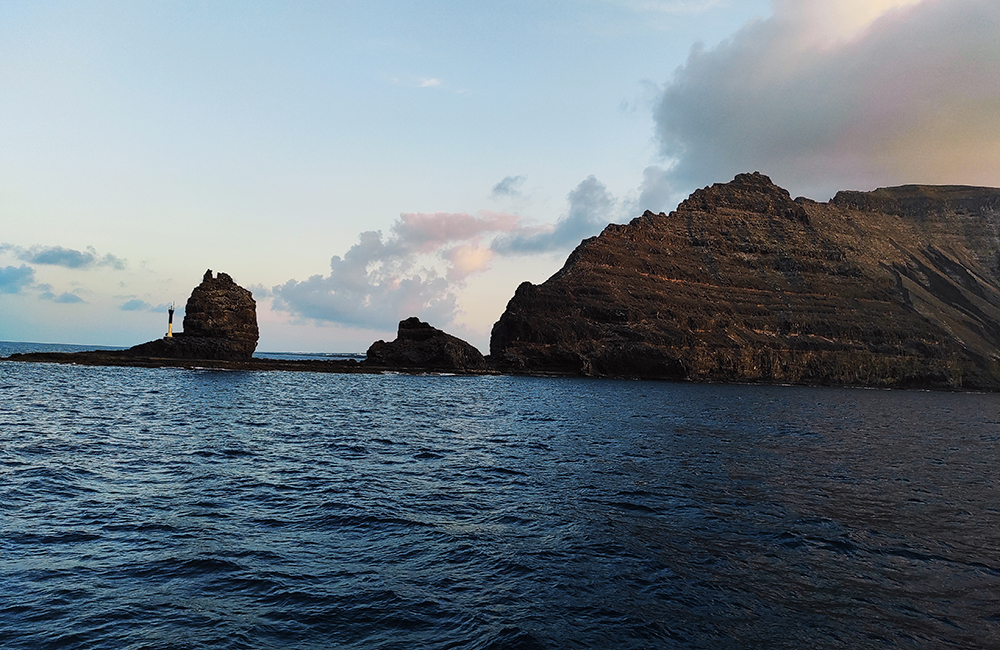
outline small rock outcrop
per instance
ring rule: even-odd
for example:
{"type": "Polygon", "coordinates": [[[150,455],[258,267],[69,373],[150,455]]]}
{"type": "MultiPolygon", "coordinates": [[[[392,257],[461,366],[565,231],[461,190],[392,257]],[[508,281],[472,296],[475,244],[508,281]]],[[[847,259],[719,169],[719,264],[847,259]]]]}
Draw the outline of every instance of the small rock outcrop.
{"type": "Polygon", "coordinates": [[[483,355],[471,344],[431,326],[415,317],[411,317],[399,322],[397,337],[393,342],[377,341],[371,345],[367,351],[365,365],[405,369],[421,369],[433,371],[481,371],[486,369],[486,361],[483,355]]]}
{"type": "Polygon", "coordinates": [[[179,359],[202,359],[236,361],[248,360],[253,356],[259,337],[256,313],[256,304],[250,291],[236,284],[228,274],[219,272],[215,278],[209,269],[205,274],[201,283],[193,291],[186,304],[182,332],[130,348],[128,353],[138,356],[160,357],[179,359]]]}
{"type": "Polygon", "coordinates": [[[193,337],[218,338],[251,343],[255,349],[259,336],[256,314],[256,304],[250,291],[239,286],[228,274],[220,272],[213,279],[212,270],[207,270],[201,283],[193,291],[186,304],[183,325],[184,335],[193,337]]]}
{"type": "Polygon", "coordinates": [[[732,382],[771,382],[846,385],[1000,389],[1000,189],[955,186],[905,186],[865,192],[841,192],[827,204],[792,196],[760,173],[752,173],[696,191],[669,214],[647,212],[626,225],[610,224],[600,235],[583,241],[557,273],[541,285],[522,283],[491,331],[490,362],[499,370],[732,382]]]}

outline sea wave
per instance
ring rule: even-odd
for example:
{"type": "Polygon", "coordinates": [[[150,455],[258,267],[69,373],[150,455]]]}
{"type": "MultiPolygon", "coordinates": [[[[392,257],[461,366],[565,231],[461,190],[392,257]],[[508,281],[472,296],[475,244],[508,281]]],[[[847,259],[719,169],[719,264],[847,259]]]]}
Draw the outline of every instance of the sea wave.
{"type": "Polygon", "coordinates": [[[1000,503],[999,412],[995,395],[532,378],[188,371],[0,362],[0,586],[0,646],[7,648],[695,648],[988,647],[1000,645],[1000,503]]]}

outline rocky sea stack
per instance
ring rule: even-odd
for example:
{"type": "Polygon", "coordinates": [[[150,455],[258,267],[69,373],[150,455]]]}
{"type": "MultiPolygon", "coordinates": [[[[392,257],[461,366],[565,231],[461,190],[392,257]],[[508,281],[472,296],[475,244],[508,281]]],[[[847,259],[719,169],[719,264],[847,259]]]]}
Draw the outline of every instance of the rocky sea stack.
{"type": "Polygon", "coordinates": [[[397,338],[393,342],[377,341],[371,345],[367,352],[365,363],[370,366],[405,369],[417,369],[435,371],[459,371],[474,372],[486,370],[487,366],[485,358],[474,346],[458,338],[448,334],[413,316],[400,322],[398,326],[397,338]]]}
{"type": "Polygon", "coordinates": [[[521,284],[491,333],[490,360],[500,370],[737,382],[769,382],[1000,389],[1000,190],[958,186],[905,186],[866,192],[839,192],[828,204],[796,198],[757,172],[697,191],[669,214],[647,212],[626,225],[609,225],[600,236],[582,241],[558,273],[541,285],[521,284]]]}
{"type": "Polygon", "coordinates": [[[214,278],[212,271],[207,270],[201,283],[193,291],[186,304],[182,332],[130,348],[127,353],[136,356],[182,359],[201,359],[235,361],[249,360],[255,351],[259,336],[256,313],[256,304],[250,291],[237,285],[228,274],[219,272],[214,278]]]}

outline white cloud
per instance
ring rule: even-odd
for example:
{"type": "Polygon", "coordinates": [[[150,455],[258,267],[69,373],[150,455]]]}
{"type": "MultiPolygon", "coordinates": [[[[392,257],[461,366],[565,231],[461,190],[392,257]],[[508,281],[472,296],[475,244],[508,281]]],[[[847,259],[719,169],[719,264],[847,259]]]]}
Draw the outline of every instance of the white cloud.
{"type": "Polygon", "coordinates": [[[67,304],[84,303],[85,301],[80,297],[74,293],[66,292],[56,295],[49,290],[38,295],[41,299],[63,304],[67,304]]]}
{"type": "Polygon", "coordinates": [[[291,280],[273,288],[274,308],[300,317],[375,329],[391,328],[401,319],[415,315],[428,322],[443,324],[450,322],[457,311],[456,293],[468,275],[486,270],[493,253],[478,244],[481,238],[516,229],[519,218],[509,214],[483,211],[476,215],[461,213],[403,213],[394,223],[388,236],[376,231],[362,232],[358,241],[343,257],[335,256],[331,259],[331,273],[326,276],[315,275],[304,281],[291,280]],[[447,267],[443,273],[432,264],[435,258],[447,267]]]}
{"type": "Polygon", "coordinates": [[[23,264],[18,267],[9,266],[0,268],[0,293],[15,294],[19,293],[25,288],[31,285],[34,279],[34,269],[23,264]]]}
{"type": "MultiPolygon", "coordinates": [[[[162,310],[158,307],[155,307],[147,302],[137,298],[131,298],[124,302],[119,308],[123,311],[160,311],[162,310]]],[[[162,311],[166,311],[164,307],[162,311]]]]}
{"type": "Polygon", "coordinates": [[[520,227],[498,237],[494,243],[494,249],[501,254],[517,254],[536,253],[571,248],[579,244],[582,239],[597,234],[610,222],[618,216],[618,202],[603,184],[592,175],[579,183],[577,187],[568,194],[569,212],[552,226],[520,227]]]}
{"type": "Polygon", "coordinates": [[[87,269],[97,267],[109,267],[119,271],[127,268],[127,261],[109,253],[101,257],[93,247],[89,247],[84,251],[64,248],[60,246],[33,246],[27,249],[10,244],[1,244],[0,251],[10,253],[20,260],[34,264],[58,266],[69,269],[87,269]]]}
{"type": "Polygon", "coordinates": [[[793,33],[797,34],[799,42],[806,47],[823,46],[855,37],[863,30],[890,11],[916,4],[923,0],[773,0],[775,20],[784,22],[792,26],[793,33]]]}
{"type": "MultiPolygon", "coordinates": [[[[466,213],[402,213],[386,235],[378,231],[364,232],[345,255],[332,257],[328,276],[315,275],[305,280],[290,280],[272,289],[274,309],[305,319],[379,330],[391,329],[401,319],[411,316],[446,327],[458,313],[457,294],[470,276],[487,270],[498,255],[512,256],[573,249],[584,238],[598,234],[609,222],[628,217],[626,203],[616,199],[603,183],[590,175],[567,195],[568,211],[554,224],[526,225],[520,216],[484,210],[474,215],[466,213]]],[[[520,177],[507,177],[498,186],[514,191],[521,183],[520,177]]],[[[660,178],[654,171],[646,170],[650,196],[660,178]]]]}
{"type": "Polygon", "coordinates": [[[447,278],[453,281],[461,281],[470,275],[484,271],[488,268],[495,255],[491,248],[477,245],[463,244],[442,252],[442,257],[450,263],[447,278]]]}
{"type": "Polygon", "coordinates": [[[648,166],[643,173],[643,181],[639,189],[640,193],[635,212],[641,212],[648,210],[655,212],[667,211],[673,208],[673,188],[668,170],[655,166],[648,166]]]}
{"type": "Polygon", "coordinates": [[[677,161],[669,170],[670,182],[684,190],[730,178],[738,172],[760,170],[791,189],[822,199],[835,190],[912,182],[1000,185],[1000,74],[1000,3],[977,0],[878,0],[776,0],[772,17],[750,23],[713,50],[696,49],[667,85],[653,115],[662,155],[677,161]]]}
{"type": "Polygon", "coordinates": [[[491,193],[492,198],[497,199],[507,197],[518,197],[522,196],[521,188],[524,184],[526,180],[526,176],[522,175],[516,176],[508,176],[493,186],[491,193]]]}

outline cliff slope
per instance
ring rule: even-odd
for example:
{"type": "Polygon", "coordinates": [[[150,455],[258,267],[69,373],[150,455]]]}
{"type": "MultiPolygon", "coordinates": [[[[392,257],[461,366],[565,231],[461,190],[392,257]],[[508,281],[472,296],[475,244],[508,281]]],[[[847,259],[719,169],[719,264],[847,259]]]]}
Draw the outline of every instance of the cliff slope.
{"type": "Polygon", "coordinates": [[[491,333],[490,360],[497,368],[510,371],[551,371],[585,375],[882,386],[1000,388],[1000,190],[957,186],[905,186],[865,192],[839,192],[828,204],[795,198],[758,172],[696,191],[669,214],[647,212],[627,225],[609,225],[600,236],[582,241],[558,273],[541,285],[521,284],[491,333]]]}

